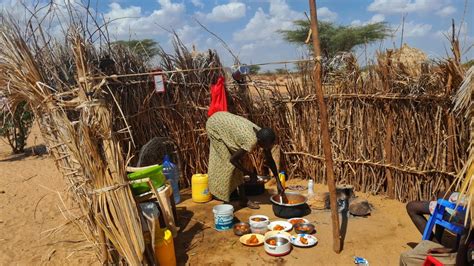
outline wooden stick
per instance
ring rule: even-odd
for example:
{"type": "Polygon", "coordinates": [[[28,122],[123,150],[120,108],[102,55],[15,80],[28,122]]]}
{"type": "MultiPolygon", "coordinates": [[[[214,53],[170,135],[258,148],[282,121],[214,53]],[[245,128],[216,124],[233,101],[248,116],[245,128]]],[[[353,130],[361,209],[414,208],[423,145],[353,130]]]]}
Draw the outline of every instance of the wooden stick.
{"type": "MultiPolygon", "coordinates": [[[[392,164],[388,164],[381,162],[375,162],[368,160],[361,161],[357,160],[352,160],[337,158],[333,160],[338,163],[347,164],[349,165],[352,164],[369,166],[381,168],[388,168],[395,171],[401,172],[407,174],[421,175],[422,176],[434,174],[439,174],[454,178],[457,176],[455,172],[448,172],[442,171],[435,169],[419,170],[415,168],[406,166],[402,167],[403,166],[397,166],[392,164]]],[[[316,160],[323,161],[325,160],[324,157],[303,152],[293,151],[288,152],[284,152],[284,154],[291,155],[298,155],[307,156],[316,160]]]]}
{"type": "MultiPolygon", "coordinates": [[[[349,100],[360,99],[368,100],[391,101],[401,101],[405,100],[410,101],[417,101],[423,103],[428,103],[432,101],[439,102],[444,102],[449,103],[450,99],[445,95],[429,95],[425,94],[421,95],[405,95],[397,93],[380,93],[372,94],[350,93],[343,93],[341,94],[328,94],[324,95],[324,99],[331,99],[338,100],[345,99],[349,100]]],[[[289,98],[291,97],[276,98],[271,100],[283,103],[311,102],[318,100],[317,99],[316,95],[310,95],[303,97],[289,98]]]]}
{"type": "MultiPolygon", "coordinates": [[[[447,160],[446,164],[448,172],[449,171],[454,171],[454,153],[455,147],[454,149],[455,133],[456,135],[454,128],[454,119],[451,113],[448,109],[445,109],[445,115],[447,122],[447,136],[448,134],[447,143],[447,160]]],[[[447,87],[446,95],[449,96],[452,92],[452,74],[448,73],[447,87]]]]}
{"type": "MultiPolygon", "coordinates": [[[[341,253],[341,238],[339,224],[339,214],[337,208],[336,188],[334,174],[330,137],[329,134],[328,117],[322,86],[322,82],[321,78],[322,74],[322,67],[319,59],[315,64],[314,78],[315,84],[315,88],[318,101],[319,115],[321,122],[321,134],[326,166],[326,172],[328,185],[330,196],[330,203],[332,220],[333,238],[333,248],[336,253],[341,253]]],[[[309,0],[311,19],[311,24],[312,36],[314,55],[316,58],[320,58],[321,54],[320,48],[317,17],[316,4],[316,0],[309,0]]]]}

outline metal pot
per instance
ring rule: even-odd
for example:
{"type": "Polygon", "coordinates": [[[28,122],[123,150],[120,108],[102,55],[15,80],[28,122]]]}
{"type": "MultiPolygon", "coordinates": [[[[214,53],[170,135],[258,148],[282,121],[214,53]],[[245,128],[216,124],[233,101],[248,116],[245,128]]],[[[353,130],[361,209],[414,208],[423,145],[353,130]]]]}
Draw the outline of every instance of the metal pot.
{"type": "Polygon", "coordinates": [[[285,192],[286,195],[291,204],[285,204],[281,202],[281,195],[273,195],[270,199],[272,203],[272,207],[274,214],[278,217],[283,218],[287,218],[301,217],[307,215],[312,211],[306,203],[308,198],[296,192],[285,192]]]}
{"type": "Polygon", "coordinates": [[[260,182],[255,183],[245,182],[244,185],[245,192],[247,196],[255,196],[263,194],[265,191],[265,187],[264,183],[260,183],[260,182]]]}
{"type": "Polygon", "coordinates": [[[270,255],[275,256],[284,256],[290,253],[291,249],[291,243],[289,238],[285,236],[281,235],[276,235],[274,236],[266,237],[264,243],[264,248],[266,252],[270,255]]]}
{"type": "Polygon", "coordinates": [[[249,176],[244,176],[244,184],[245,192],[247,196],[255,196],[263,194],[265,191],[265,183],[271,178],[268,176],[259,176],[256,178],[258,179],[253,182],[251,181],[249,176]]]}

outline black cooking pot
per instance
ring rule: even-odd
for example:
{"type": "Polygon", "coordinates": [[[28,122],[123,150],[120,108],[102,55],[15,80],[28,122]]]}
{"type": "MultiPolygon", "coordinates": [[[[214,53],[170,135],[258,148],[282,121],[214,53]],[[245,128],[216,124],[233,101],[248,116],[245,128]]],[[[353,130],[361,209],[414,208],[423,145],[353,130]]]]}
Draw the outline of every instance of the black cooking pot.
{"type": "Polygon", "coordinates": [[[253,181],[250,180],[250,177],[246,176],[244,176],[244,183],[245,191],[247,196],[255,196],[263,194],[265,191],[265,182],[266,182],[271,178],[268,176],[259,176],[258,175],[257,180],[253,181]]]}
{"type": "Polygon", "coordinates": [[[273,195],[270,199],[272,203],[272,208],[274,213],[277,217],[289,219],[289,218],[302,217],[311,213],[311,210],[306,202],[307,202],[307,198],[299,193],[293,192],[285,192],[289,202],[293,202],[290,204],[286,204],[282,203],[280,195],[273,195]]]}
{"type": "Polygon", "coordinates": [[[249,196],[255,196],[263,194],[265,191],[265,186],[263,183],[255,182],[256,183],[252,183],[248,182],[250,183],[244,183],[245,191],[246,195],[249,196]]]}

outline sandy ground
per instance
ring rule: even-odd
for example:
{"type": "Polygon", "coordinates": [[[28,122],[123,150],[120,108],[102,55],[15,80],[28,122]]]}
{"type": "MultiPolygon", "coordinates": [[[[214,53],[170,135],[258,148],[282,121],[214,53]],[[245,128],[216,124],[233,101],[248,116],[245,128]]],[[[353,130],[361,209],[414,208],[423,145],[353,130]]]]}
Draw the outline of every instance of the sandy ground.
{"type": "MultiPolygon", "coordinates": [[[[332,243],[331,216],[329,210],[314,211],[309,215],[305,217],[316,225],[317,232],[315,235],[319,241],[318,245],[309,249],[294,248],[290,254],[281,258],[275,258],[266,254],[263,247],[247,247],[242,245],[232,231],[218,232],[213,229],[213,220],[212,207],[220,203],[216,201],[204,204],[197,204],[187,200],[179,205],[184,229],[177,240],[178,252],[178,258],[181,263],[187,262],[192,265],[353,265],[353,256],[365,257],[373,265],[398,265],[399,255],[421,240],[421,236],[411,222],[405,211],[405,204],[378,196],[372,196],[361,193],[355,193],[359,197],[368,198],[374,209],[371,216],[364,218],[349,217],[347,225],[347,231],[342,252],[338,255],[332,251],[332,243]]],[[[269,216],[273,220],[283,220],[274,216],[266,196],[254,198],[262,203],[260,210],[241,209],[235,212],[235,216],[242,221],[248,221],[249,216],[256,214],[263,214],[269,216]]],[[[326,186],[322,185],[316,185],[316,191],[327,191],[326,186]]],[[[189,191],[183,191],[185,197],[189,197],[189,191]]],[[[289,185],[302,182],[287,182],[289,185]]]]}
{"type": "MultiPolygon", "coordinates": [[[[190,190],[182,190],[184,201],[178,205],[178,214],[181,226],[180,235],[175,240],[177,258],[180,265],[353,265],[353,255],[367,258],[371,265],[398,265],[399,254],[421,239],[421,235],[416,230],[406,213],[404,204],[378,196],[356,193],[360,197],[367,198],[374,207],[372,215],[366,218],[349,218],[343,252],[339,255],[332,252],[332,237],[330,211],[316,211],[305,217],[316,225],[318,245],[308,249],[294,248],[290,254],[281,258],[274,258],[264,252],[263,246],[252,248],[242,246],[232,231],[218,232],[213,229],[213,220],[212,207],[220,202],[214,201],[204,204],[193,203],[190,198],[190,190]]],[[[37,265],[41,264],[62,265],[85,265],[98,264],[97,260],[80,230],[71,224],[63,225],[67,222],[61,213],[60,208],[64,208],[57,195],[67,198],[64,193],[66,185],[49,155],[36,155],[13,157],[9,154],[9,147],[0,141],[0,265],[37,265]]],[[[235,217],[246,222],[249,216],[255,214],[264,214],[275,220],[267,194],[253,199],[261,202],[261,210],[240,209],[235,212],[235,217]]],[[[29,140],[29,146],[43,143],[35,128],[29,140]]],[[[326,191],[326,186],[316,185],[316,192],[326,191]]],[[[288,185],[294,184],[299,181],[289,180],[288,185]]]]}
{"type": "MultiPolygon", "coordinates": [[[[80,230],[71,224],[64,225],[68,222],[61,213],[60,208],[65,209],[59,198],[60,194],[67,202],[67,197],[64,193],[66,186],[51,157],[47,155],[11,156],[9,146],[1,139],[0,144],[0,265],[90,265],[98,262],[80,230]]],[[[39,130],[35,127],[29,139],[29,147],[42,144],[39,130]]],[[[38,148],[39,153],[44,149],[38,148]]]]}

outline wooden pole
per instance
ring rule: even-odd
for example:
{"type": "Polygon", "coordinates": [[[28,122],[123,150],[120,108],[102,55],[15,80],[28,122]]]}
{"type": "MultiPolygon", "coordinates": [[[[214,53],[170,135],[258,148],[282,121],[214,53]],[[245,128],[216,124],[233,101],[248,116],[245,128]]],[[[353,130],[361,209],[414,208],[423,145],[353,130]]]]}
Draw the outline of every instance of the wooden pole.
{"type": "MultiPolygon", "coordinates": [[[[392,141],[394,129],[394,114],[392,110],[391,106],[389,102],[384,104],[384,110],[387,115],[386,128],[386,134],[384,142],[384,164],[392,164],[392,141]]],[[[382,69],[383,88],[386,94],[390,91],[390,86],[391,72],[390,74],[391,66],[391,60],[392,52],[387,51],[385,60],[387,60],[382,69]]],[[[385,168],[385,177],[387,181],[387,194],[389,198],[395,198],[395,184],[393,179],[392,170],[389,168],[385,168]]]]}
{"type": "Polygon", "coordinates": [[[322,86],[321,55],[319,39],[316,5],[316,0],[309,0],[311,19],[312,42],[314,51],[314,57],[316,58],[314,76],[315,87],[319,110],[319,115],[321,123],[320,127],[322,138],[322,143],[325,159],[327,180],[330,196],[330,203],[332,220],[333,238],[333,250],[337,253],[341,253],[341,239],[339,223],[339,215],[337,206],[336,189],[334,174],[332,153],[330,141],[327,110],[324,98],[322,86]]]}
{"type": "MultiPolygon", "coordinates": [[[[386,127],[386,134],[384,142],[384,164],[392,164],[392,141],[394,128],[393,121],[393,113],[390,107],[390,103],[386,103],[384,109],[387,115],[388,115],[386,127]]],[[[388,197],[394,199],[395,197],[395,186],[391,169],[387,168],[385,170],[385,175],[387,182],[387,191],[388,197]]]]}

